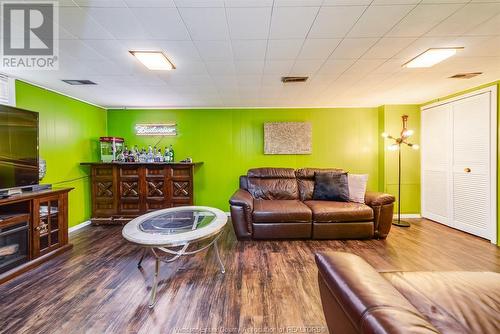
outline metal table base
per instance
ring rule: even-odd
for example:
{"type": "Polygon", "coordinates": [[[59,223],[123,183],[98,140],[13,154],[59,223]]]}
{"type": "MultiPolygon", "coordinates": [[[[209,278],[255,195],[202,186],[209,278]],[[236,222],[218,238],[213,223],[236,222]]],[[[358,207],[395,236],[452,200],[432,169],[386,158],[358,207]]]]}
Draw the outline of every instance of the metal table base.
{"type": "Polygon", "coordinates": [[[153,283],[148,306],[149,308],[153,308],[157,302],[156,297],[158,285],[158,279],[160,267],[160,262],[168,263],[172,262],[176,260],[182,256],[195,254],[207,249],[212,246],[213,247],[222,273],[225,274],[225,268],[221,260],[217,242],[221,234],[220,232],[210,243],[200,248],[193,251],[187,251],[190,243],[183,244],[181,250],[173,250],[166,247],[150,247],[144,248],[143,252],[139,261],[137,265],[140,269],[142,266],[142,262],[148,250],[150,250],[155,258],[155,270],[153,278],[153,283]],[[160,252],[166,253],[161,255],[160,252]],[[168,258],[169,254],[172,256],[168,258]]]}

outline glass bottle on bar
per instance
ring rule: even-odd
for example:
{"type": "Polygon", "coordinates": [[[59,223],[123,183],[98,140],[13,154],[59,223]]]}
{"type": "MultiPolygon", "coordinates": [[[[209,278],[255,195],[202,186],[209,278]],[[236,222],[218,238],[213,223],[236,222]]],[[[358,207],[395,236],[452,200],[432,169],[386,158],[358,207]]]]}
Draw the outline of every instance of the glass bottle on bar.
{"type": "Polygon", "coordinates": [[[169,150],[169,155],[170,159],[169,160],[170,162],[174,162],[174,150],[172,145],[170,145],[169,150]]]}

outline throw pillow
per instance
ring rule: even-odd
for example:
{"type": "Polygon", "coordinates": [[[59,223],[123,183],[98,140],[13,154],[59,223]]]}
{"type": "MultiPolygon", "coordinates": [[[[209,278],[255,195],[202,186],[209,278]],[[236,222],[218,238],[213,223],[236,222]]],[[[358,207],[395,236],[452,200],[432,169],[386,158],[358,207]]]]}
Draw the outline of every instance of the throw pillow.
{"type": "Polygon", "coordinates": [[[365,195],[367,186],[368,174],[348,174],[349,201],[359,203],[365,204],[365,195]]]}
{"type": "Polygon", "coordinates": [[[320,173],[316,172],[315,175],[315,184],[313,194],[313,200],[325,200],[330,201],[349,202],[349,195],[348,178],[347,173],[343,173],[325,172],[320,173]]]}

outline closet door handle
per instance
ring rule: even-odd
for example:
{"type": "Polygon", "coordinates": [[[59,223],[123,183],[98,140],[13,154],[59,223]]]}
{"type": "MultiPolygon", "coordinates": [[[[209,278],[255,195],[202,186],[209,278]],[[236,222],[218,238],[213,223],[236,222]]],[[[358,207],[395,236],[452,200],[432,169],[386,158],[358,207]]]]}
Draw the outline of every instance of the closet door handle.
{"type": "Polygon", "coordinates": [[[471,171],[471,169],[470,168],[466,168],[463,170],[467,173],[470,173],[471,171]]]}

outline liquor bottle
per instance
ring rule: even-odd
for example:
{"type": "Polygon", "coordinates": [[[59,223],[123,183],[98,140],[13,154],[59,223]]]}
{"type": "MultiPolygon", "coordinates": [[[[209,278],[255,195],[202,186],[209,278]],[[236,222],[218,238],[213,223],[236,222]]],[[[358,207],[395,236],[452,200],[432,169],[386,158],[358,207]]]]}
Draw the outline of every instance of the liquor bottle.
{"type": "Polygon", "coordinates": [[[141,162],[146,162],[146,153],[143,147],[140,154],[139,153],[139,157],[138,161],[141,162]]]}
{"type": "Polygon", "coordinates": [[[161,148],[159,148],[156,153],[155,158],[155,162],[162,162],[163,158],[161,152],[161,148]]]}
{"type": "Polygon", "coordinates": [[[165,147],[164,151],[164,155],[163,160],[165,162],[169,162],[169,151],[168,147],[165,147]]]}
{"type": "Polygon", "coordinates": [[[174,150],[172,145],[170,145],[169,150],[170,162],[174,162],[174,150]]]}
{"type": "Polygon", "coordinates": [[[153,162],[154,162],[154,157],[153,150],[151,146],[152,145],[149,145],[147,155],[146,162],[150,163],[153,162]]]}
{"type": "Polygon", "coordinates": [[[137,145],[135,145],[134,148],[134,153],[133,158],[134,162],[139,162],[139,157],[140,153],[137,145]]]}

